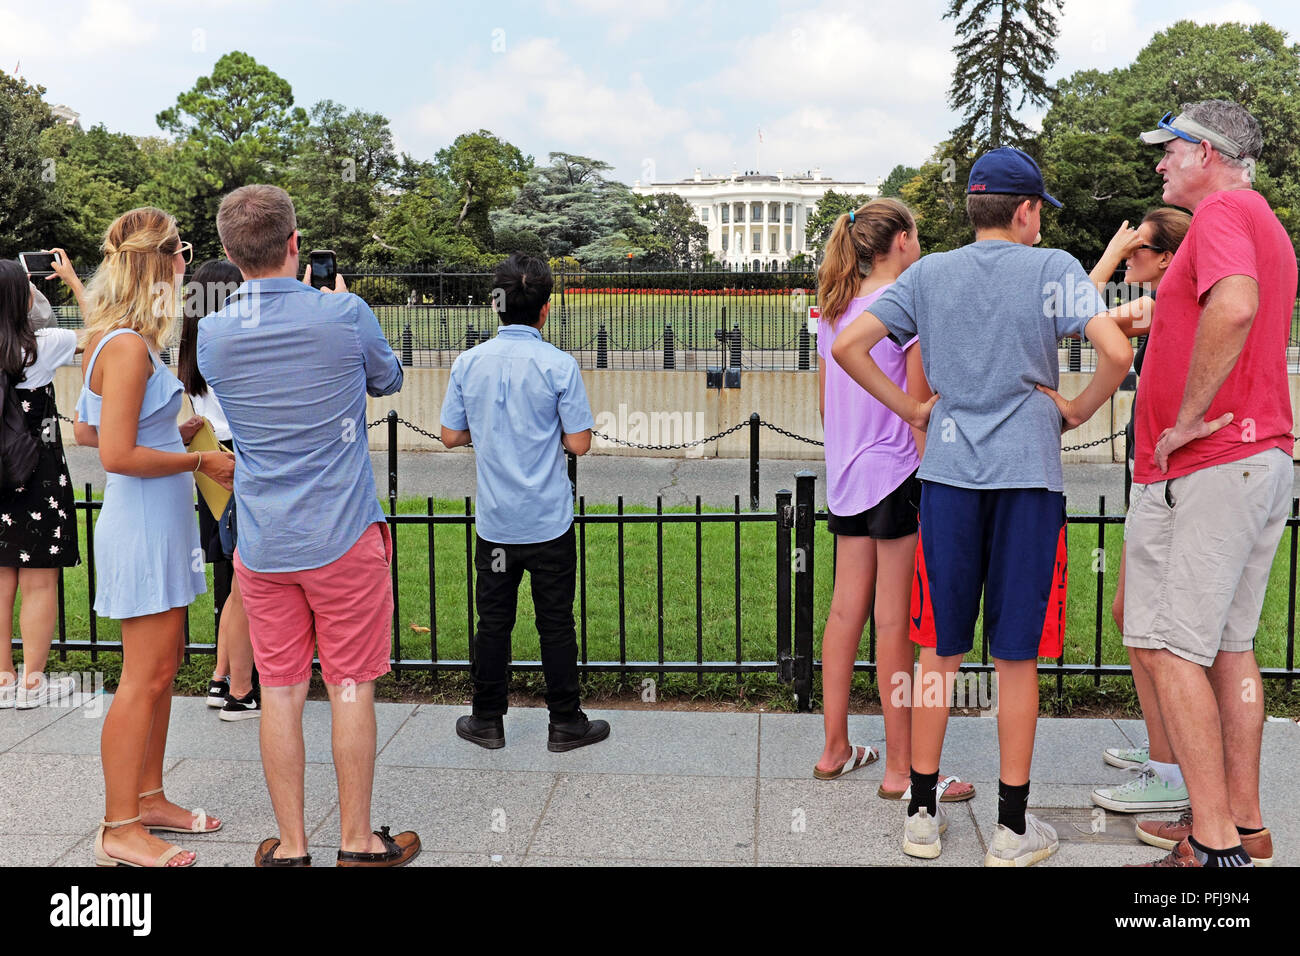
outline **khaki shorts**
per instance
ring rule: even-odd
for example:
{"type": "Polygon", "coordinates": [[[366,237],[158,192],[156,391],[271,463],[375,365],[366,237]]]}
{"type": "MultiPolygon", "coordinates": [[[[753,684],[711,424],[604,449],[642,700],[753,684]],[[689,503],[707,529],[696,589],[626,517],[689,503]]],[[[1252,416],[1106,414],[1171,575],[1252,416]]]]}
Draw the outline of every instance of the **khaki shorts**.
{"type": "Polygon", "coordinates": [[[1169,481],[1133,485],[1125,526],[1125,563],[1124,644],[1129,647],[1163,649],[1203,666],[1212,666],[1218,652],[1252,651],[1275,553],[1285,525],[1293,488],[1292,458],[1278,448],[1269,450],[1231,463],[1208,467],[1169,481]]]}

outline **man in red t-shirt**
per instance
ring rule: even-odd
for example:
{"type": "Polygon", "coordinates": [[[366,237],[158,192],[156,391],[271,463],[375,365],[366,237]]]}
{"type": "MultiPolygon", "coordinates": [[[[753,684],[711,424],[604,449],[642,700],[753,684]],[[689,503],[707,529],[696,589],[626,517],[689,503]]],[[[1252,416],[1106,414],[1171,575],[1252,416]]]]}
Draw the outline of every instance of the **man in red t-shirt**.
{"type": "Polygon", "coordinates": [[[1157,866],[1245,866],[1272,861],[1271,837],[1261,822],[1258,789],[1260,746],[1264,719],[1262,687],[1253,647],[1270,571],[1292,494],[1294,440],[1285,353],[1297,287],[1297,263],[1291,240],[1264,198],[1250,187],[1262,142],[1258,122],[1244,108],[1224,100],[1186,105],[1176,118],[1169,114],[1142,141],[1163,147],[1164,201],[1193,210],[1192,223],[1162,282],[1139,387],[1133,491],[1126,524],[1124,640],[1151,672],[1163,722],[1187,786],[1193,810],[1176,823],[1141,822],[1138,838],[1173,852],[1157,866]]]}

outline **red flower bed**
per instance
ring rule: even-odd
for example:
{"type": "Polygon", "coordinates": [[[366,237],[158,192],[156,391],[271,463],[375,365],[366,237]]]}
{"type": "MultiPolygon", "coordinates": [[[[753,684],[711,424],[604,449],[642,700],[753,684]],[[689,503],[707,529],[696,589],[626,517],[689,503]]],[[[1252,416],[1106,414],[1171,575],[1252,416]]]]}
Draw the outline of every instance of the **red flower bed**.
{"type": "Polygon", "coordinates": [[[734,288],[712,289],[689,289],[627,288],[604,287],[596,288],[568,287],[564,293],[569,295],[582,294],[631,294],[654,295],[720,295],[743,296],[786,294],[813,295],[812,291],[804,289],[738,289],[734,288]]]}

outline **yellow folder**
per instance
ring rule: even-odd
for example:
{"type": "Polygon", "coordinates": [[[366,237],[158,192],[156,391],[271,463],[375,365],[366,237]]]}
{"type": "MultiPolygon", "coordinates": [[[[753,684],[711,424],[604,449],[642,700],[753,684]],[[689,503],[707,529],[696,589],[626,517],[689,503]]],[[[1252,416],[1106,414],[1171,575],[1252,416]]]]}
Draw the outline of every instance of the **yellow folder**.
{"type": "MultiPolygon", "coordinates": [[[[197,471],[194,476],[196,485],[213,517],[219,520],[226,507],[232,493],[223,488],[208,476],[197,471]]],[[[210,423],[205,419],[202,426],[186,447],[189,453],[218,451],[227,452],[231,450],[219,442],[210,423]]]]}

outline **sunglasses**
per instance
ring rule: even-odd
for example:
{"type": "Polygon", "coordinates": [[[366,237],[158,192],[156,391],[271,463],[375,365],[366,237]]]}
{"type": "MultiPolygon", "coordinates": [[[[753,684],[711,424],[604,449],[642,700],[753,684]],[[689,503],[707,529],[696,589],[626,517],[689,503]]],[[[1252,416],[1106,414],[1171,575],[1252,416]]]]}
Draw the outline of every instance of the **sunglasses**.
{"type": "Polygon", "coordinates": [[[1177,129],[1173,126],[1171,120],[1177,115],[1172,111],[1168,111],[1158,123],[1158,128],[1165,130],[1170,132],[1179,138],[1194,144],[1198,145],[1202,142],[1201,138],[1177,129]]]}
{"type": "Polygon", "coordinates": [[[1147,244],[1141,244],[1135,248],[1142,250],[1149,250],[1158,253],[1162,253],[1166,251],[1162,248],[1147,244]]]}

